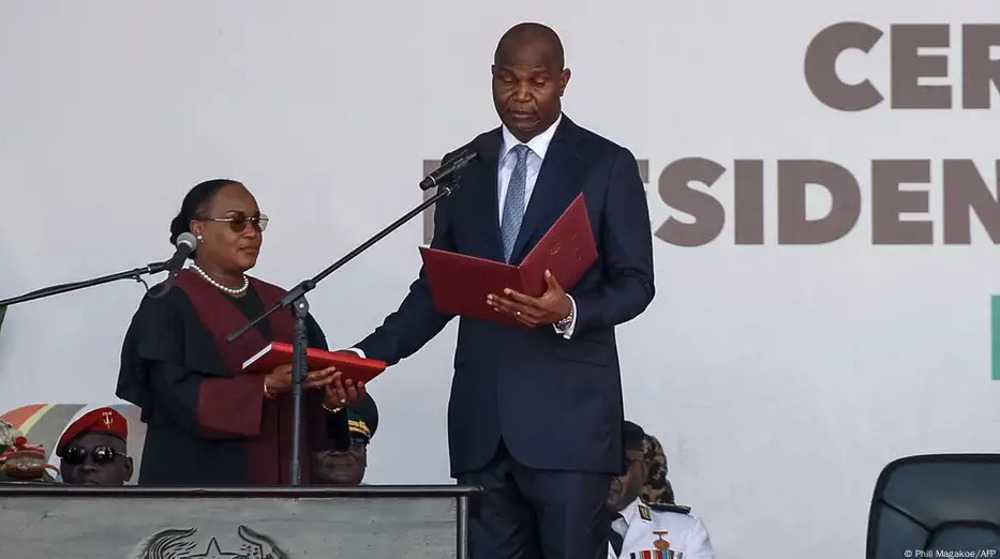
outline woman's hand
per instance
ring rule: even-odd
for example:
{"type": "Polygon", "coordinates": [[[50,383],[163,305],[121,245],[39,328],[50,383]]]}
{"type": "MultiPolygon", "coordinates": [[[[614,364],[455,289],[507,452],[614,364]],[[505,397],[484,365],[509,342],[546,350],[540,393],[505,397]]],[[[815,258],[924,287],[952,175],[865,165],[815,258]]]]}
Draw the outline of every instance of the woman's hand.
{"type": "Polygon", "coordinates": [[[356,382],[351,379],[343,380],[342,373],[338,371],[333,374],[332,381],[325,386],[326,396],[324,401],[324,405],[328,410],[332,410],[351,406],[357,403],[364,395],[364,382],[356,382]]]}
{"type": "MultiPolygon", "coordinates": [[[[292,372],[292,365],[282,365],[277,367],[265,377],[265,389],[268,394],[274,395],[286,392],[291,391],[293,385],[292,372]]],[[[307,389],[327,387],[332,381],[335,375],[339,375],[335,367],[331,367],[309,372],[302,386],[307,389]]]]}

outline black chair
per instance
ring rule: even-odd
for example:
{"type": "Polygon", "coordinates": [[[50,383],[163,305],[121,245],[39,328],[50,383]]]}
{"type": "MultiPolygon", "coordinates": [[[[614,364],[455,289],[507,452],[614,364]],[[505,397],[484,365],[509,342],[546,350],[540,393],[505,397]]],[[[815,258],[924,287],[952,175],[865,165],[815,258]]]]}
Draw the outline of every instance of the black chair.
{"type": "Polygon", "coordinates": [[[893,461],[884,468],[877,481],[869,514],[866,559],[895,559],[945,556],[934,551],[955,552],[975,552],[971,557],[1000,558],[1000,454],[941,454],[904,457],[893,461]]]}

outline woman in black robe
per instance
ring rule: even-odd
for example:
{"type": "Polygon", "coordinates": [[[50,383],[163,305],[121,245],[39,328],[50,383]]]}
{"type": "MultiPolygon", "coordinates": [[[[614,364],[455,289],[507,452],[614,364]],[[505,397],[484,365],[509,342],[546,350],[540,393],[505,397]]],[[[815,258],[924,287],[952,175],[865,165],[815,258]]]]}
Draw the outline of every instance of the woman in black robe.
{"type": "MultiPolygon", "coordinates": [[[[180,213],[171,223],[171,245],[183,232],[191,232],[199,239],[191,267],[177,273],[173,287],[162,298],[144,297],[134,316],[123,344],[117,396],[140,406],[147,431],[138,481],[139,485],[228,486],[288,485],[292,450],[292,378],[290,365],[279,366],[266,375],[243,373],[242,364],[272,341],[292,343],[295,322],[290,309],[281,310],[230,344],[225,337],[275,304],[286,291],[244,274],[255,265],[267,222],[249,191],[237,181],[215,180],[198,184],[184,199],[180,213]]],[[[341,378],[333,368],[309,372],[304,385],[300,451],[301,483],[309,484],[309,453],[345,449],[350,445],[346,409],[365,396],[363,386],[341,378]]],[[[325,336],[312,316],[307,317],[308,347],[328,349],[325,336]]]]}

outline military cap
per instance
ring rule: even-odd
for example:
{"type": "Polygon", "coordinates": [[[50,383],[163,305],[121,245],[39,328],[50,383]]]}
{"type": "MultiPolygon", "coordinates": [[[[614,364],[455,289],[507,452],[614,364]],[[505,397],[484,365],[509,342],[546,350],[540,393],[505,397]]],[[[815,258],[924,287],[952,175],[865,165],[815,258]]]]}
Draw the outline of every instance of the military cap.
{"type": "Polygon", "coordinates": [[[127,442],[128,436],[128,421],[119,411],[109,407],[103,407],[91,411],[83,415],[69,426],[57,442],[56,455],[62,457],[67,446],[78,437],[84,434],[92,432],[110,434],[127,442]]]}
{"type": "Polygon", "coordinates": [[[642,441],[644,457],[649,467],[649,475],[642,488],[640,496],[641,500],[654,510],[686,514],[691,511],[691,506],[676,504],[671,482],[668,478],[668,466],[666,456],[661,444],[654,436],[646,434],[642,441]]]}
{"type": "Polygon", "coordinates": [[[347,408],[348,425],[351,436],[358,436],[370,441],[377,429],[379,418],[377,406],[370,394],[366,393],[365,396],[354,405],[347,408]]]}

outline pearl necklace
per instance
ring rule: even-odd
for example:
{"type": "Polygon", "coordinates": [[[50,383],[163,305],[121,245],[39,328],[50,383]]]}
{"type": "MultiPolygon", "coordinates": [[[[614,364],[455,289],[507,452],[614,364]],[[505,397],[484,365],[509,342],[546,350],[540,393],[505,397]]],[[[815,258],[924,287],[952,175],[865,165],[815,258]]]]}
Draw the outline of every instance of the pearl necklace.
{"type": "Polygon", "coordinates": [[[190,268],[197,272],[201,277],[218,289],[228,294],[235,296],[239,296],[246,292],[249,286],[249,279],[245,274],[243,277],[243,285],[239,288],[230,288],[223,285],[216,281],[197,265],[192,262],[190,268]]]}

